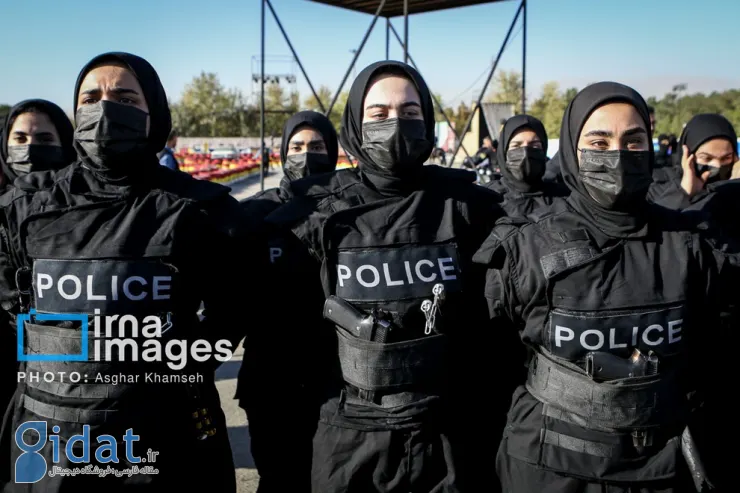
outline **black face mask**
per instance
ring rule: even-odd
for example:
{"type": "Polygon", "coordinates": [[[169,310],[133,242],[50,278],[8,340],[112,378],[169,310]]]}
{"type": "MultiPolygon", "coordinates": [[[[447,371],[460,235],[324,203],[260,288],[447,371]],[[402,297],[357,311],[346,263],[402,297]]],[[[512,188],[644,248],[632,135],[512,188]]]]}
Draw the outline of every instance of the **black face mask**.
{"type": "Polygon", "coordinates": [[[334,167],[330,164],[328,155],[321,153],[308,153],[287,156],[284,166],[284,172],[287,178],[292,181],[297,180],[312,175],[334,171],[334,167]]]}
{"type": "Polygon", "coordinates": [[[541,182],[546,170],[546,155],[543,150],[535,147],[524,146],[519,148],[511,149],[507,152],[506,164],[509,171],[516,180],[529,184],[537,184],[541,182]]]}
{"type": "Polygon", "coordinates": [[[74,136],[76,141],[94,164],[103,167],[110,167],[120,164],[132,164],[125,161],[130,158],[147,151],[147,113],[139,109],[126,105],[104,101],[97,103],[80,107],[76,114],[76,127],[74,136]]]}
{"type": "Polygon", "coordinates": [[[394,118],[381,121],[363,123],[362,128],[363,140],[362,147],[374,162],[366,164],[374,165],[385,173],[394,176],[402,174],[405,169],[420,167],[432,151],[432,143],[426,139],[426,129],[424,121],[394,118]]]}
{"type": "Polygon", "coordinates": [[[708,171],[709,175],[705,183],[708,184],[721,181],[730,180],[732,173],[733,165],[713,166],[706,164],[702,165],[702,164],[695,163],[695,173],[697,177],[701,177],[704,173],[708,171]]]}
{"type": "Polygon", "coordinates": [[[40,171],[58,169],[64,167],[64,152],[62,146],[52,145],[26,144],[28,145],[8,146],[8,163],[15,172],[19,175],[27,174],[32,171],[40,171]]]}
{"type": "Polygon", "coordinates": [[[604,208],[616,210],[624,208],[629,208],[644,202],[646,196],[652,180],[652,175],[649,163],[650,151],[636,151],[614,150],[605,151],[591,150],[581,150],[579,169],[579,174],[588,192],[593,199],[604,208]]]}

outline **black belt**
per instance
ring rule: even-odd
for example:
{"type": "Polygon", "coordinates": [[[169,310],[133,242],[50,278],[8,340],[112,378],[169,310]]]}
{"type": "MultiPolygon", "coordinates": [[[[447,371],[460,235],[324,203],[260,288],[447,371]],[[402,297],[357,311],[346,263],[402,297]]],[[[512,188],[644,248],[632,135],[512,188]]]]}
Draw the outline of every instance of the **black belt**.
{"type": "Polygon", "coordinates": [[[421,401],[431,396],[429,393],[411,392],[405,392],[385,393],[375,392],[364,390],[349,384],[345,384],[346,394],[382,408],[390,408],[402,406],[421,401]]]}

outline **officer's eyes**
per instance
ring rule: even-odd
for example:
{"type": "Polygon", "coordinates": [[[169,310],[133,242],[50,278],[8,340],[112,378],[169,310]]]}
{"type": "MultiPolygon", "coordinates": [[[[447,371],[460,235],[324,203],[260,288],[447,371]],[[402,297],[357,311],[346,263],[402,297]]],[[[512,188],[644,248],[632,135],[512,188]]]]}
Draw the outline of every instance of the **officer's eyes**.
{"type": "Polygon", "coordinates": [[[82,99],[82,104],[94,104],[98,102],[98,99],[90,97],[89,97],[82,99]]]}
{"type": "Polygon", "coordinates": [[[135,101],[129,98],[127,98],[123,97],[125,98],[120,98],[119,101],[122,104],[136,104],[135,101]]]}
{"type": "Polygon", "coordinates": [[[311,145],[311,150],[314,151],[321,151],[325,150],[325,148],[324,144],[316,144],[312,146],[311,145]]]}
{"type": "Polygon", "coordinates": [[[590,147],[601,148],[609,148],[609,143],[605,140],[601,139],[600,140],[596,140],[589,142],[590,147]]]}

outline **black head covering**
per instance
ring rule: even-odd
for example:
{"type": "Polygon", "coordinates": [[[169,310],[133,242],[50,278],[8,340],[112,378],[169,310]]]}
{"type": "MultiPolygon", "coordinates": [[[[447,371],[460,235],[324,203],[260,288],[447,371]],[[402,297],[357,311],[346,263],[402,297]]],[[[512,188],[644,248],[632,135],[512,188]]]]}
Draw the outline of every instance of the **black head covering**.
{"type": "Polygon", "coordinates": [[[717,114],[700,114],[693,117],[684,128],[681,137],[681,145],[685,145],[689,148],[689,153],[692,154],[704,143],[715,138],[720,138],[728,140],[732,145],[733,150],[737,150],[737,135],[733,126],[724,116],[717,114]]]}
{"type": "Polygon", "coordinates": [[[348,103],[345,107],[340,134],[340,141],[344,149],[359,160],[359,170],[366,176],[370,175],[370,180],[376,187],[392,189],[411,185],[405,176],[403,180],[407,183],[402,184],[400,178],[389,176],[372,163],[373,161],[363,148],[362,125],[364,110],[363,102],[371,80],[375,77],[382,74],[392,74],[406,77],[413,82],[420,96],[420,102],[426,130],[425,138],[431,144],[429,154],[420,156],[421,163],[412,163],[420,165],[412,168],[420,168],[429,156],[433,147],[435,134],[434,129],[435,123],[433,102],[430,91],[421,75],[413,67],[398,61],[381,61],[372,64],[362,70],[353,83],[349,93],[348,103]]]}
{"type": "Polygon", "coordinates": [[[87,74],[94,68],[105,62],[117,62],[126,66],[138,80],[149,109],[149,128],[148,143],[146,153],[132,160],[131,165],[122,170],[104,169],[98,166],[89,159],[79,145],[75,141],[75,148],[83,161],[96,175],[101,180],[107,182],[127,182],[134,178],[139,181],[152,171],[154,166],[159,166],[157,155],[165,146],[172,127],[171,115],[165,91],[156,71],[149,62],[142,58],[132,54],[121,52],[111,52],[97,56],[87,63],[81,71],[76,81],[74,95],[74,109],[78,108],[78,96],[81,84],[87,74]]]}
{"type": "Polygon", "coordinates": [[[502,175],[502,179],[511,186],[519,190],[527,192],[540,188],[535,185],[529,184],[516,179],[512,175],[506,164],[506,155],[509,149],[510,142],[515,133],[521,129],[527,128],[535,132],[542,144],[543,153],[546,153],[548,145],[547,133],[541,121],[534,117],[527,115],[517,115],[508,119],[504,124],[500,134],[499,141],[503,147],[496,154],[496,159],[502,175]]]}
{"type": "Polygon", "coordinates": [[[283,128],[282,139],[280,151],[281,163],[285,165],[290,139],[298,127],[305,125],[314,129],[320,133],[323,137],[329,158],[330,163],[336,164],[338,157],[338,146],[336,130],[330,120],[322,114],[314,111],[301,111],[290,117],[286,122],[283,128]]]}
{"type": "MultiPolygon", "coordinates": [[[[592,198],[579,176],[578,143],[581,130],[591,114],[600,107],[609,103],[627,103],[636,108],[644,123],[648,134],[648,142],[652,141],[648,106],[640,94],[630,87],[614,82],[601,82],[589,86],[580,91],[567,107],[564,114],[561,129],[559,151],[563,181],[571,192],[568,200],[576,211],[606,234],[615,237],[622,237],[644,233],[647,219],[645,204],[635,204],[632,210],[628,212],[610,210],[603,207],[592,198]]],[[[649,144],[650,163],[651,171],[655,160],[653,146],[649,144]]]]}
{"type": "Polygon", "coordinates": [[[62,109],[54,103],[41,99],[29,99],[21,102],[14,106],[7,115],[0,131],[0,164],[4,178],[2,182],[4,186],[11,183],[17,178],[17,174],[7,162],[9,134],[12,125],[17,117],[32,108],[47,115],[58,132],[63,151],[65,166],[75,161],[77,157],[73,144],[73,125],[62,109]]]}

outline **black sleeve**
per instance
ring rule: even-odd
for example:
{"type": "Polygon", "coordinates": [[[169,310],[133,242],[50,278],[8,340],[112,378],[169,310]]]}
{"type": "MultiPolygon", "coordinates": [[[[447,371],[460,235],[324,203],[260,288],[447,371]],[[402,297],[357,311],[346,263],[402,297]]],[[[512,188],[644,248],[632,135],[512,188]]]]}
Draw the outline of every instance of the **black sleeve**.
{"type": "Polygon", "coordinates": [[[264,263],[258,252],[261,245],[259,232],[245,228],[238,202],[229,196],[201,207],[197,222],[193,226],[198,233],[197,248],[200,250],[194,260],[198,265],[196,269],[198,280],[199,295],[204,305],[203,318],[199,327],[205,338],[213,342],[225,339],[231,341],[233,350],[246,334],[249,321],[258,318],[247,316],[247,312],[258,298],[256,294],[265,269],[264,263]]]}

